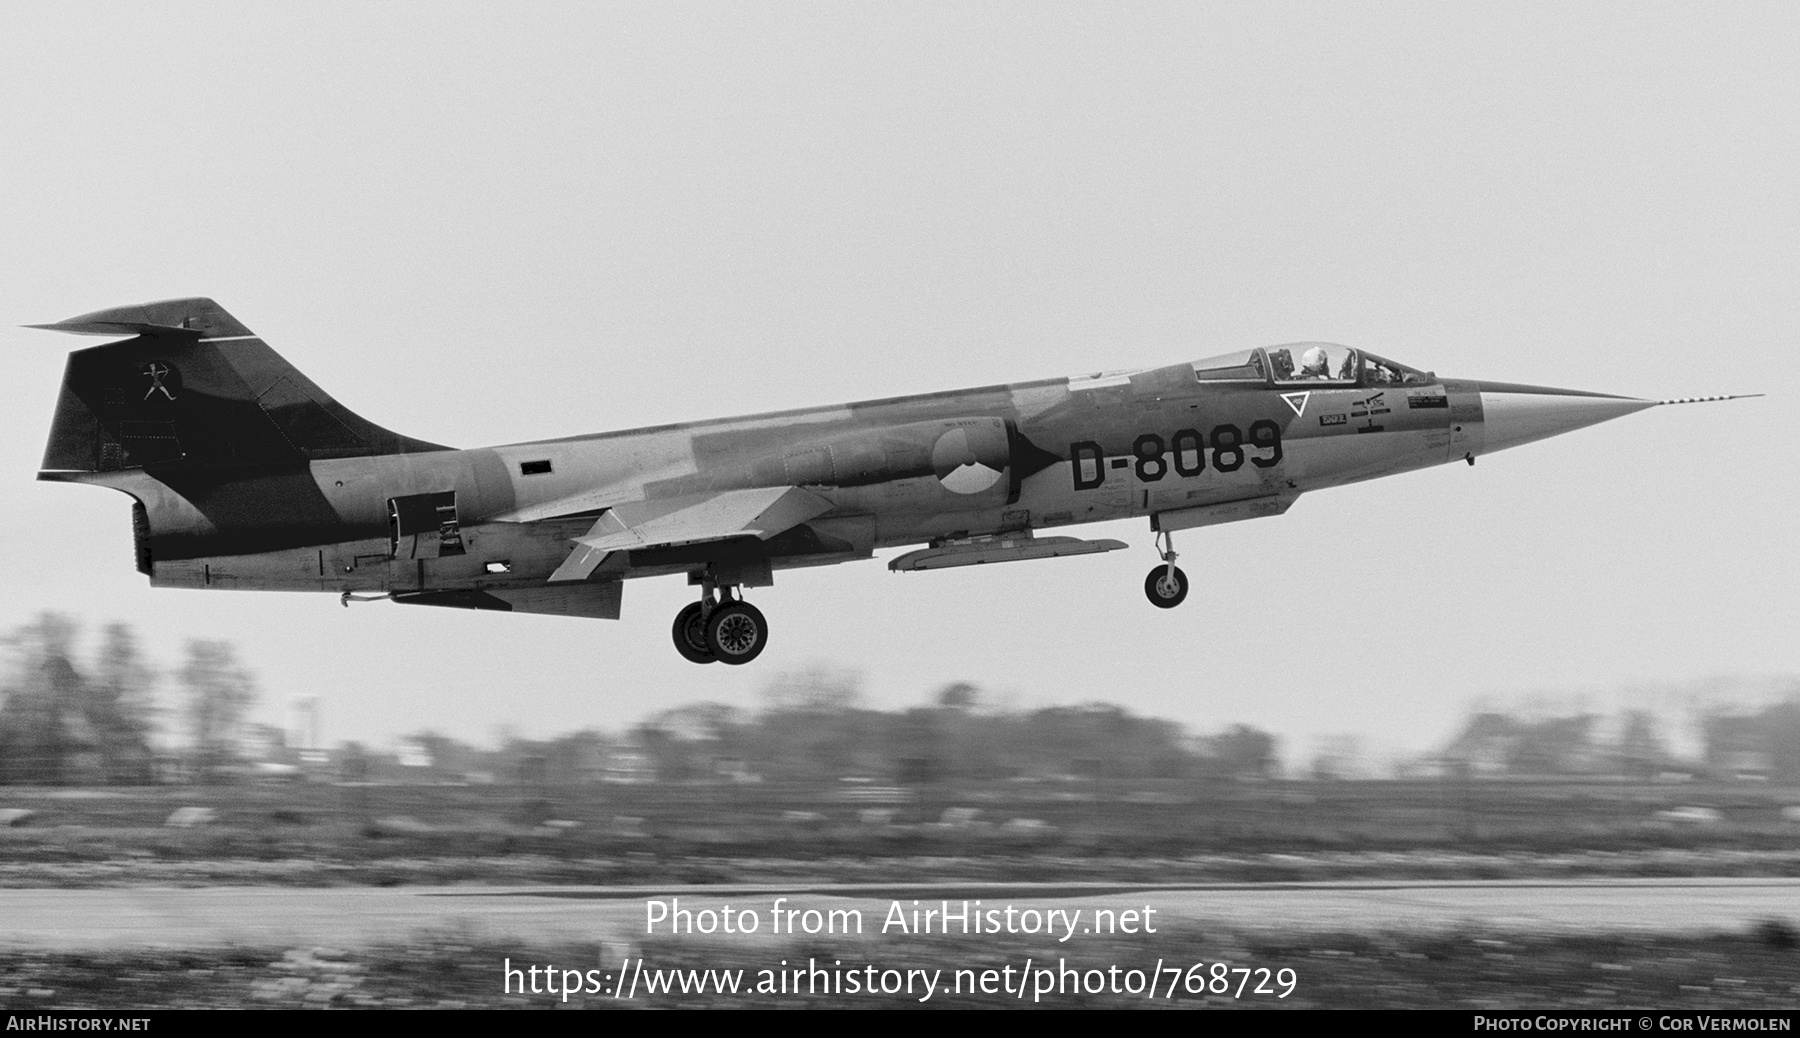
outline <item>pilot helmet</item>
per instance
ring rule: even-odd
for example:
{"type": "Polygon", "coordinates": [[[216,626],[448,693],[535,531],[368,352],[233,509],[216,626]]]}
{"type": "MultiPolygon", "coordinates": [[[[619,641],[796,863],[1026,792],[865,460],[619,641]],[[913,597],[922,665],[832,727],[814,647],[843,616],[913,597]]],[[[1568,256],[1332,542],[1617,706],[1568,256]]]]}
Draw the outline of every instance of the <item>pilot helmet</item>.
{"type": "Polygon", "coordinates": [[[1306,350],[1302,355],[1302,371],[1307,374],[1318,375],[1324,375],[1328,370],[1328,359],[1325,349],[1316,346],[1306,350]]]}

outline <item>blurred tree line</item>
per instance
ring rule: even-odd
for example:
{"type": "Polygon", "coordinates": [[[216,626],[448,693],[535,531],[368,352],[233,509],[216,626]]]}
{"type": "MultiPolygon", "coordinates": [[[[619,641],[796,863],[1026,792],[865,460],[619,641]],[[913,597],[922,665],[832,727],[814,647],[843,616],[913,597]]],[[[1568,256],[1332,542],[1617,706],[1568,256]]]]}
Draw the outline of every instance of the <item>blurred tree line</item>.
{"type": "MultiPolygon", "coordinates": [[[[154,693],[161,676],[145,661],[131,627],[117,622],[104,626],[93,654],[84,659],[77,651],[79,624],[63,615],[47,613],[0,639],[8,658],[0,679],[0,783],[79,784],[129,784],[156,781],[168,757],[159,757],[154,745],[159,719],[154,693]]],[[[237,760],[236,747],[246,712],[257,697],[252,677],[236,660],[233,648],[223,641],[190,640],[183,666],[173,675],[182,693],[182,717],[192,750],[184,765],[200,778],[218,777],[237,760]]]]}
{"type": "Polygon", "coordinates": [[[1759,711],[1723,709],[1709,712],[1703,723],[1706,747],[1706,764],[1715,772],[1763,778],[1784,782],[1800,782],[1800,689],[1790,696],[1759,711]]]}
{"type": "Polygon", "coordinates": [[[1016,778],[1177,778],[1198,776],[1273,777],[1277,766],[1274,737],[1243,725],[1211,738],[1193,738],[1176,722],[1138,716],[1118,705],[1103,703],[1049,707],[1023,712],[992,709],[977,686],[961,682],[942,687],[926,705],[895,712],[866,708],[856,674],[817,666],[776,676],[763,690],[764,709],[753,713],[713,702],[668,710],[634,729],[630,741],[642,751],[659,779],[690,782],[723,774],[781,781],[813,781],[860,777],[909,785],[1016,778]]]}
{"type": "MultiPolygon", "coordinates": [[[[284,745],[276,729],[263,729],[264,745],[255,744],[246,714],[257,699],[256,683],[227,642],[191,639],[179,668],[161,674],[145,660],[132,629],[118,622],[101,628],[90,652],[82,653],[77,622],[49,612],[0,638],[0,783],[119,784],[177,780],[212,781],[238,774],[299,775],[347,780],[498,781],[554,784],[589,781],[862,781],[914,785],[964,781],[1083,779],[1274,778],[1281,772],[1275,737],[1243,724],[1207,736],[1104,702],[1014,711],[966,681],[942,686],[923,706],[882,711],[866,706],[858,673],[823,666],[775,673],[761,691],[760,710],[711,702],[666,710],[622,733],[578,732],[536,742],[507,733],[498,749],[483,749],[428,730],[411,737],[403,754],[382,754],[354,742],[338,748],[325,774],[284,745]],[[156,708],[157,687],[171,683],[175,710],[156,708]]],[[[1611,721],[1590,713],[1530,718],[1489,711],[1478,713],[1436,759],[1465,773],[1507,775],[1613,775],[1648,779],[1671,770],[1800,783],[1800,684],[1762,708],[1714,707],[1697,716],[1701,759],[1681,760],[1668,747],[1661,719],[1646,710],[1627,711],[1611,721]]],[[[1314,778],[1340,777],[1353,771],[1341,748],[1313,763],[1314,778]]]]}
{"type": "Polygon", "coordinates": [[[482,749],[429,730],[407,738],[402,753],[385,761],[368,754],[371,778],[404,781],[487,781],[558,785],[600,781],[694,783],[730,782],[863,783],[910,786],[1005,779],[1088,780],[1198,777],[1273,777],[1279,770],[1274,736],[1242,725],[1210,737],[1193,737],[1175,722],[1138,716],[1114,704],[1094,703],[1020,711],[999,708],[975,685],[958,681],[935,691],[927,705],[896,711],[866,707],[858,674],[819,666],[774,674],[761,690],[759,710],[714,702],[687,704],[664,711],[621,733],[582,731],[538,741],[503,732],[499,749],[482,749]],[[401,766],[402,757],[412,757],[416,767],[401,766]]]}
{"type": "Polygon", "coordinates": [[[1695,722],[1702,743],[1699,759],[1687,759],[1671,750],[1664,721],[1651,711],[1632,708],[1611,719],[1590,713],[1528,718],[1491,711],[1475,713],[1441,756],[1472,773],[1515,776],[1608,775],[1647,779],[1669,772],[1702,774],[1714,778],[1746,778],[1800,783],[1800,689],[1799,685],[1777,700],[1759,708],[1715,705],[1698,713],[1695,722]]]}

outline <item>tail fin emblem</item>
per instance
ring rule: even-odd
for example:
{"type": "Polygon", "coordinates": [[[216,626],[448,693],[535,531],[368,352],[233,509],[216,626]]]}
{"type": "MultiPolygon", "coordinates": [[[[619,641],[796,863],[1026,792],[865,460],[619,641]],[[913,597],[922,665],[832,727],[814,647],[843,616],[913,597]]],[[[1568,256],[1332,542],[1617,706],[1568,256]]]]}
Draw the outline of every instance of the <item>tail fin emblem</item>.
{"type": "Polygon", "coordinates": [[[164,397],[171,401],[176,399],[165,380],[175,373],[169,365],[153,361],[145,366],[142,373],[151,380],[151,384],[144,394],[143,399],[148,400],[157,392],[161,392],[164,397]]]}

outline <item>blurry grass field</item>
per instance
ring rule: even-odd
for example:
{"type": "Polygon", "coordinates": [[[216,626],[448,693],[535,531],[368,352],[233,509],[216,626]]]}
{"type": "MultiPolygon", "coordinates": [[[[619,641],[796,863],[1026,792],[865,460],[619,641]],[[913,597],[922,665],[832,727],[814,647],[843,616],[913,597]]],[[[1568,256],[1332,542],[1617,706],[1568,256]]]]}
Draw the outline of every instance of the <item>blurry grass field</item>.
{"type": "Polygon", "coordinates": [[[1102,879],[1326,879],[1364,876],[1490,878],[1530,875],[1800,875],[1800,821],[1793,817],[1800,790],[1755,783],[1416,782],[1042,783],[900,789],[867,785],[475,786],[289,784],[0,790],[0,808],[33,812],[0,832],[0,885],[31,886],[145,882],[285,882],[289,883],[726,881],[825,875],[843,881],[913,878],[1102,879]],[[166,824],[183,807],[204,808],[211,816],[184,827],[166,824]]]}

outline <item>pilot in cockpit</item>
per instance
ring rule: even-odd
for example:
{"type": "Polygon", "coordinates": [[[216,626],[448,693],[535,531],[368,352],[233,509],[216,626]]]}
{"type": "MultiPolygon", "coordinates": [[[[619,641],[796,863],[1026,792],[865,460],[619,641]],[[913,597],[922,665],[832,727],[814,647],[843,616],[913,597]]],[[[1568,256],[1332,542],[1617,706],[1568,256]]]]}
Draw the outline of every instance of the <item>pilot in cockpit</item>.
{"type": "Polygon", "coordinates": [[[1301,358],[1301,367],[1297,377],[1301,379],[1328,379],[1329,363],[1327,353],[1323,348],[1314,346],[1305,351],[1301,358]]]}

